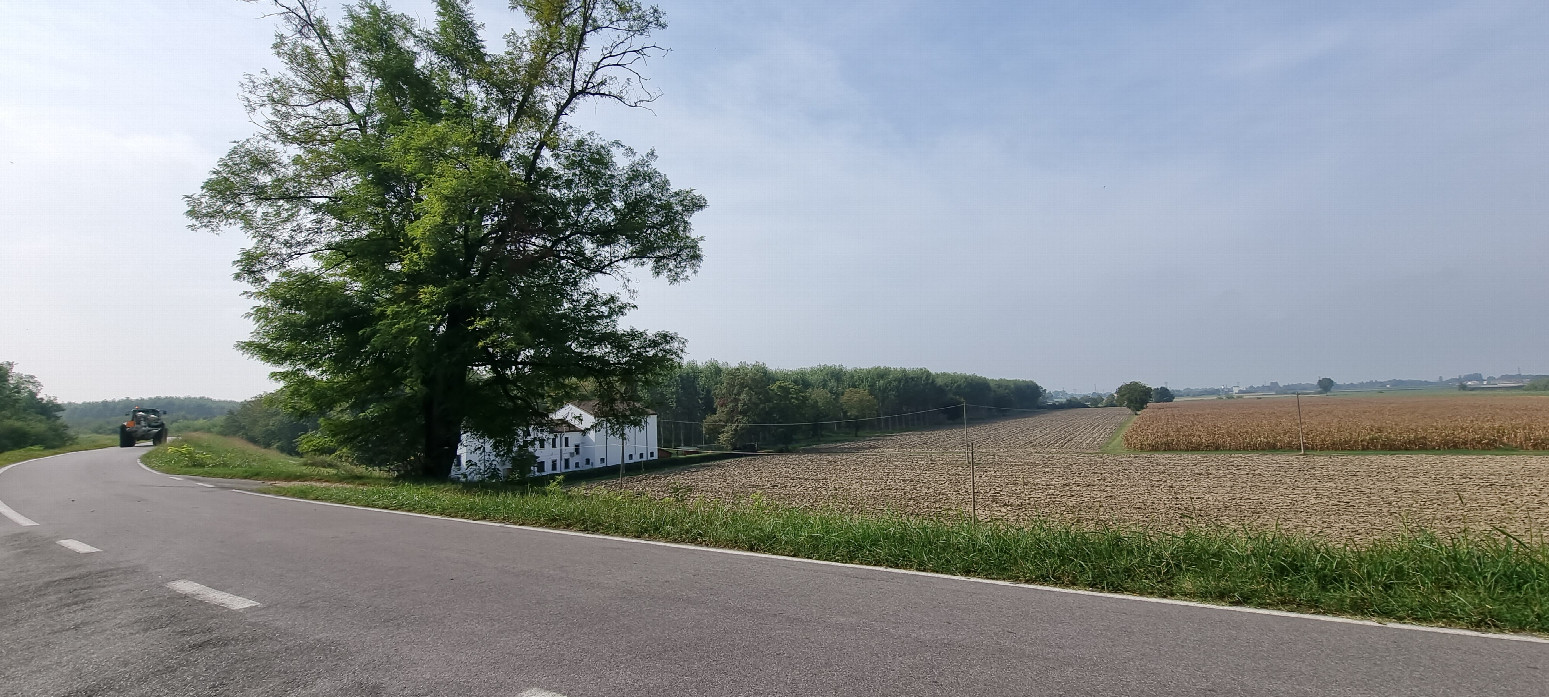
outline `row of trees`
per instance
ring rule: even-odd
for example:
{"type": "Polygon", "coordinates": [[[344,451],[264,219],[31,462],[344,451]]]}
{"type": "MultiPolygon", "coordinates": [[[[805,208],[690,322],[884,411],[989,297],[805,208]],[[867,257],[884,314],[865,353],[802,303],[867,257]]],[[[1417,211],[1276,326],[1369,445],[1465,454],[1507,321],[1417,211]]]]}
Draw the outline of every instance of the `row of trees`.
{"type": "MultiPolygon", "coordinates": [[[[319,419],[315,417],[301,417],[286,412],[280,407],[278,398],[272,394],[265,394],[242,402],[236,408],[212,422],[209,430],[219,434],[241,438],[262,447],[271,448],[292,455],[302,455],[307,436],[317,431],[319,419]]],[[[323,454],[320,450],[308,454],[323,454]]]]}
{"type": "Polygon", "coordinates": [[[72,442],[75,438],[60,417],[63,408],[57,401],[41,394],[41,385],[35,377],[17,372],[13,362],[0,362],[0,452],[36,446],[47,448],[61,447],[72,442]]]}
{"type": "Polygon", "coordinates": [[[989,379],[978,375],[883,367],[857,368],[829,365],[787,370],[773,369],[759,363],[734,365],[714,362],[685,362],[646,391],[647,404],[659,414],[669,441],[685,439],[674,436],[670,424],[702,425],[702,439],[731,446],[753,442],[778,446],[842,426],[854,433],[873,426],[870,420],[881,415],[912,414],[911,418],[899,424],[928,425],[962,417],[961,406],[964,402],[1000,411],[1038,408],[1045,392],[1032,380],[989,379]],[[799,424],[803,425],[771,427],[757,424],[799,424]]]}
{"type": "Polygon", "coordinates": [[[136,406],[160,409],[164,412],[164,419],[175,431],[188,429],[207,430],[211,421],[231,411],[239,405],[238,401],[198,397],[155,396],[147,397],[64,403],[61,419],[76,432],[114,434],[129,412],[136,406]]]}

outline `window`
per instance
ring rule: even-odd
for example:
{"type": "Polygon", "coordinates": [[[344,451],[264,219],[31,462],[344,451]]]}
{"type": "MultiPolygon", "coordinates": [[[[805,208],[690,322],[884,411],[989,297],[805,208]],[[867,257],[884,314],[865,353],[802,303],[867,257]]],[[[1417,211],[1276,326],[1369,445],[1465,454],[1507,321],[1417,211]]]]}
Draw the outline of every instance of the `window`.
{"type": "Polygon", "coordinates": [[[590,458],[586,458],[585,461],[585,466],[590,467],[592,463],[590,458]]]}
{"type": "Polygon", "coordinates": [[[564,437],[564,443],[566,447],[570,447],[570,439],[568,436],[564,437]]]}
{"type": "Polygon", "coordinates": [[[603,457],[599,458],[599,464],[602,465],[606,464],[606,457],[603,457]]]}
{"type": "Polygon", "coordinates": [[[550,439],[550,447],[557,447],[557,437],[555,437],[550,439]]]}
{"type": "Polygon", "coordinates": [[[658,453],[652,452],[648,455],[651,459],[655,459],[658,453]]]}
{"type": "Polygon", "coordinates": [[[631,453],[627,455],[627,460],[631,461],[635,458],[634,457],[633,453],[631,453]]]}
{"type": "Polygon", "coordinates": [[[553,471],[558,471],[558,460],[551,460],[550,465],[553,471]]]}
{"type": "Polygon", "coordinates": [[[537,465],[537,470],[540,474],[545,472],[545,466],[543,462],[539,461],[537,465]]]}

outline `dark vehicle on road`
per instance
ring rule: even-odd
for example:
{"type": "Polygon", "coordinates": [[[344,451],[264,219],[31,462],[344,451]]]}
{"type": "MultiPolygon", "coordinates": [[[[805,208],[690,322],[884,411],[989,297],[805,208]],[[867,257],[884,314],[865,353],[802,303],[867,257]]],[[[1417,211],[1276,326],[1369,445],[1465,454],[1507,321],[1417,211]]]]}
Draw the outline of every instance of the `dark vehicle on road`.
{"type": "Polygon", "coordinates": [[[133,447],[140,441],[149,440],[156,445],[164,443],[168,434],[168,428],[163,419],[163,412],[157,409],[136,407],[127,415],[131,418],[119,426],[119,447],[133,447]]]}

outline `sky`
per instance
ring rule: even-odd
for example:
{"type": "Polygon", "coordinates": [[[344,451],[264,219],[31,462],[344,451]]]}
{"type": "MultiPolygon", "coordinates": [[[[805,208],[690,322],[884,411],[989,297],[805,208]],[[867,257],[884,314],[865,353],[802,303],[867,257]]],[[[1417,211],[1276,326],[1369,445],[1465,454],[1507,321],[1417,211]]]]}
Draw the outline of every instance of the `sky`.
{"type": "MultiPolygon", "coordinates": [[[[683,335],[690,358],[796,367],[815,364],[888,365],[1034,379],[1054,390],[1110,390],[1129,379],[1175,387],[1452,376],[1462,373],[1549,372],[1549,323],[1540,319],[1549,286],[1549,2],[1198,3],[988,2],[668,2],[660,43],[672,49],[647,68],[660,97],[649,110],[588,106],[576,123],[641,150],[656,149],[662,172],[710,201],[694,222],[706,255],[699,274],[679,286],[641,277],[631,325],[683,335]]],[[[275,65],[264,5],[233,0],[61,0],[0,8],[0,354],[64,401],[169,394],[241,399],[272,388],[266,367],[232,348],[250,332],[244,287],[230,277],[243,237],[187,230],[182,196],[195,192],[221,154],[254,131],[239,103],[241,76],[275,65]]],[[[522,20],[500,1],[474,1],[492,43],[522,20]]],[[[428,19],[429,2],[400,0],[394,8],[428,19]]]]}

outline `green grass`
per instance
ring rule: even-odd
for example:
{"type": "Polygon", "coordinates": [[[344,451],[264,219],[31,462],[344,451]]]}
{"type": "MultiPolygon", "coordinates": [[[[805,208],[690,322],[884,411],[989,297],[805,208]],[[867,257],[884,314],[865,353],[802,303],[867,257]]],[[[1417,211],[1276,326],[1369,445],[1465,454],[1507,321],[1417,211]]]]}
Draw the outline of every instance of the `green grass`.
{"type": "MultiPolygon", "coordinates": [[[[1549,633],[1549,539],[1523,540],[1498,531],[1442,535],[1418,529],[1356,546],[1272,530],[1202,527],[1176,533],[1121,526],[1086,527],[1052,522],[1019,525],[891,515],[864,515],[772,505],[757,498],[738,503],[651,497],[604,488],[529,487],[395,481],[377,476],[355,480],[360,486],[283,485],[266,490],[291,497],[406,511],[745,550],[796,557],[1160,597],[1480,629],[1549,633]]],[[[251,464],[221,468],[222,475],[272,480],[293,479],[341,480],[322,476],[286,476],[306,467],[294,459],[212,437],[191,437],[183,446],[196,455],[176,455],[178,443],[158,449],[146,462],[164,471],[206,475],[199,464],[170,468],[164,459],[210,457],[222,461],[249,458],[251,464]]]]}
{"type": "Polygon", "coordinates": [[[298,458],[260,447],[239,439],[205,433],[187,433],[168,443],[148,451],[141,459],[146,465],[164,473],[222,478],[273,481],[354,482],[363,483],[380,482],[390,479],[390,474],[358,467],[336,465],[326,460],[298,458]]]}
{"type": "Polygon", "coordinates": [[[1420,530],[1355,547],[1272,531],[1200,528],[1177,534],[1114,526],[1089,528],[1053,523],[1018,526],[899,516],[857,516],[828,511],[773,506],[756,500],[741,504],[656,499],[607,489],[515,489],[507,487],[401,483],[364,487],[284,486],[273,491],[292,497],[441,515],[746,550],[788,556],[1151,596],[1493,630],[1549,632],[1549,545],[1540,540],[1524,543],[1494,532],[1443,536],[1420,530]]]}
{"type": "Polygon", "coordinates": [[[1124,445],[1123,437],[1125,433],[1132,425],[1137,417],[1137,414],[1130,414],[1121,424],[1107,442],[1101,449],[1101,453],[1116,454],[1130,452],[1124,445]]]}
{"type": "Polygon", "coordinates": [[[66,453],[114,446],[118,443],[116,437],[97,434],[85,434],[77,436],[76,441],[69,445],[58,448],[47,449],[39,447],[34,447],[0,452],[0,467],[32,459],[66,453]]]}

